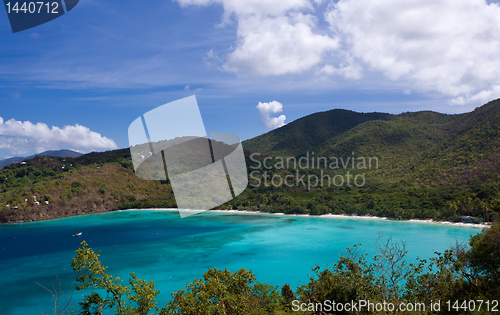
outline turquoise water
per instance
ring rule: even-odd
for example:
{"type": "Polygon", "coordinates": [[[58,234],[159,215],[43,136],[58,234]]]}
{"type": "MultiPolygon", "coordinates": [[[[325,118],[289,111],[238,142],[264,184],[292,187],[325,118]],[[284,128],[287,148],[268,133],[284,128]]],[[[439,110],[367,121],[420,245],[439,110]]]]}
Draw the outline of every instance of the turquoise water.
{"type": "MultiPolygon", "coordinates": [[[[457,241],[466,242],[470,236],[479,232],[478,228],[442,225],[414,222],[401,222],[371,219],[288,216],[241,213],[225,213],[207,212],[181,219],[176,211],[125,211],[75,217],[39,222],[0,226],[0,313],[5,315],[14,314],[40,314],[40,308],[47,312],[53,309],[52,296],[34,281],[52,289],[52,283],[58,286],[56,275],[61,282],[63,291],[68,295],[75,286],[76,273],[71,270],[71,261],[81,241],[85,240],[94,250],[100,251],[103,264],[109,266],[109,273],[127,280],[129,272],[135,272],[139,277],[147,280],[155,279],[157,288],[161,291],[158,300],[162,306],[170,299],[170,293],[180,289],[187,283],[201,277],[209,267],[227,268],[233,272],[241,268],[251,269],[257,276],[258,281],[280,286],[288,282],[294,289],[297,285],[306,283],[312,267],[316,265],[334,264],[342,250],[352,244],[361,243],[363,248],[370,254],[380,233],[385,237],[392,236],[394,240],[406,241],[410,261],[417,257],[426,258],[433,257],[435,251],[443,252],[457,241]],[[81,237],[71,236],[80,230],[84,233],[81,237]]],[[[72,306],[81,300],[82,293],[73,290],[72,306]]]]}

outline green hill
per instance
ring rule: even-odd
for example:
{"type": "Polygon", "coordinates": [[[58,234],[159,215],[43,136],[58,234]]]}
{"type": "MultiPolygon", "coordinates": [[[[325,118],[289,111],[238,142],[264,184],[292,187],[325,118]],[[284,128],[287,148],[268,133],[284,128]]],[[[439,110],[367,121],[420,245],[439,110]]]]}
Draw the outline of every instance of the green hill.
{"type": "MultiPolygon", "coordinates": [[[[384,216],[397,219],[412,219],[459,220],[460,216],[473,216],[476,221],[499,219],[500,208],[500,100],[495,100],[467,114],[449,115],[426,111],[393,115],[381,113],[359,113],[338,109],[309,115],[263,135],[244,141],[250,184],[242,194],[219,208],[274,212],[314,214],[351,214],[384,216]],[[363,178],[363,185],[343,184],[303,185],[294,179],[302,177],[308,179],[323,178],[363,178]],[[292,175],[294,185],[271,185],[271,179],[277,179],[292,175]],[[308,161],[310,167],[304,168],[297,164],[277,164],[280,156],[291,161],[308,161]],[[357,164],[361,158],[373,159],[374,163],[368,167],[351,167],[354,158],[357,164]],[[262,163],[265,158],[270,168],[266,168],[262,163]]],[[[26,165],[13,164],[0,171],[0,222],[26,221],[129,208],[176,207],[169,181],[148,181],[140,179],[134,174],[129,149],[123,149],[99,153],[94,152],[76,158],[38,157],[28,160],[26,165]]]]}
{"type": "Polygon", "coordinates": [[[298,155],[312,148],[322,145],[333,137],[339,135],[364,122],[375,120],[389,120],[393,115],[382,113],[357,113],[352,111],[340,109],[336,109],[330,111],[315,113],[299,119],[282,127],[257,137],[248,140],[243,143],[245,149],[255,152],[259,152],[268,155],[280,155],[293,156],[298,155]]]}
{"type": "Polygon", "coordinates": [[[84,154],[75,151],[69,150],[53,150],[51,151],[47,151],[34,155],[27,157],[14,157],[2,160],[0,160],[0,169],[7,165],[9,165],[13,163],[20,163],[25,160],[34,158],[34,157],[39,155],[42,156],[63,157],[78,157],[84,154]]]}
{"type": "Polygon", "coordinates": [[[0,171],[0,222],[34,221],[38,220],[130,208],[163,207],[176,207],[170,185],[163,181],[149,181],[138,178],[134,173],[128,148],[100,153],[95,152],[76,158],[70,158],[38,156],[26,161],[27,165],[13,164],[0,171]]]}
{"type": "MultiPolygon", "coordinates": [[[[245,147],[261,154],[259,158],[283,156],[299,158],[309,156],[328,158],[377,157],[379,164],[378,168],[350,171],[364,176],[367,182],[363,187],[331,186],[317,187],[310,191],[302,187],[287,187],[278,189],[260,184],[238,198],[231,206],[253,210],[320,214],[331,213],[366,214],[399,218],[426,218],[454,220],[463,215],[471,215],[483,220],[497,217],[500,210],[499,192],[500,188],[500,100],[495,100],[469,113],[456,115],[448,115],[427,111],[384,116],[380,119],[366,119],[357,124],[343,124],[344,131],[339,133],[333,126],[319,126],[325,123],[325,119],[320,119],[321,115],[335,116],[338,110],[311,115],[243,143],[245,147]],[[317,136],[321,141],[300,140],[295,143],[290,141],[288,146],[283,146],[284,142],[276,142],[287,130],[294,135],[304,132],[310,140],[317,137],[312,130],[322,130],[317,136]],[[262,148],[257,144],[262,140],[262,148]]],[[[346,174],[346,170],[340,169],[302,169],[299,173],[321,176],[321,171],[332,176],[346,174]]],[[[267,172],[269,177],[293,174],[296,169],[266,170],[260,167],[261,176],[267,172]]],[[[340,120],[353,122],[349,117],[361,117],[352,112],[343,112],[340,120]]],[[[334,123],[336,118],[329,118],[327,122],[334,123]]]]}

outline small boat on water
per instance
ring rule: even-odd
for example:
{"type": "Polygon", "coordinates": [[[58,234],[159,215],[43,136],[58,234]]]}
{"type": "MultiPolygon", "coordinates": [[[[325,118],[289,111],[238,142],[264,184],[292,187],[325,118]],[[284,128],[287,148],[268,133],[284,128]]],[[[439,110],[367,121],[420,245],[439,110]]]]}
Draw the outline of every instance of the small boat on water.
{"type": "Polygon", "coordinates": [[[82,233],[80,230],[79,232],[73,235],[74,236],[81,236],[82,234],[82,233]]]}

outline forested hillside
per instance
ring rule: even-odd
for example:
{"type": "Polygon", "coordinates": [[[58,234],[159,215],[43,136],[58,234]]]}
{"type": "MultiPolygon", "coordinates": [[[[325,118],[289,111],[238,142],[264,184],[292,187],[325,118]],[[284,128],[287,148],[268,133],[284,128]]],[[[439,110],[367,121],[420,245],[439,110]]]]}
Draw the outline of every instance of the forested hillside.
{"type": "MultiPolygon", "coordinates": [[[[426,218],[457,221],[460,216],[473,216],[477,221],[498,219],[500,207],[500,100],[495,100],[467,114],[449,115],[426,111],[387,116],[380,119],[368,119],[341,133],[331,132],[330,136],[321,135],[322,142],[316,145],[310,141],[310,147],[293,155],[289,155],[280,147],[274,151],[268,149],[274,147],[276,136],[289,130],[294,133],[307,132],[314,129],[333,130],[331,126],[315,127],[319,124],[335,124],[339,122],[330,116],[330,120],[316,119],[322,114],[324,119],[338,110],[306,116],[296,122],[307,120],[307,124],[293,122],[288,125],[244,142],[244,148],[252,148],[261,155],[254,155],[254,160],[272,156],[276,162],[276,156],[290,157],[329,158],[334,157],[341,158],[377,157],[379,168],[363,169],[345,169],[341,166],[337,169],[321,167],[305,169],[298,167],[294,169],[267,169],[258,163],[250,161],[250,172],[254,171],[259,180],[252,180],[258,187],[251,188],[231,203],[234,208],[275,212],[322,214],[330,213],[367,214],[401,219],[426,218]],[[275,175],[282,178],[297,171],[301,174],[311,175],[314,182],[314,175],[321,179],[321,174],[328,174],[332,177],[337,174],[344,175],[349,171],[354,174],[363,174],[367,182],[362,187],[343,185],[319,185],[309,191],[302,185],[277,188],[272,185],[263,185],[262,176],[267,173],[270,180],[275,175]],[[263,150],[257,149],[260,142],[263,150]]],[[[345,111],[341,120],[349,121],[360,114],[345,111]]],[[[293,149],[287,152],[292,152],[298,145],[292,145],[293,149]]]]}
{"type": "Polygon", "coordinates": [[[280,128],[248,140],[244,142],[244,148],[250,151],[257,152],[268,155],[274,155],[295,156],[307,151],[323,145],[334,137],[340,135],[362,123],[374,120],[389,120],[393,115],[382,113],[359,113],[347,110],[339,109],[335,109],[329,111],[316,113],[299,119],[280,128]]]}
{"type": "MultiPolygon", "coordinates": [[[[462,216],[472,216],[476,222],[498,220],[500,211],[500,100],[495,100],[469,113],[457,115],[447,115],[428,111],[395,115],[376,113],[367,114],[338,109],[309,115],[263,135],[243,142],[249,174],[249,186],[242,194],[218,208],[273,212],[311,214],[315,215],[328,213],[384,216],[397,219],[428,219],[457,221],[462,216]],[[318,182],[323,177],[332,179],[337,177],[356,179],[363,185],[348,183],[318,182]],[[279,164],[280,158],[291,161],[308,161],[308,167],[290,163],[279,164]],[[278,180],[292,175],[289,186],[278,180]],[[359,168],[361,159],[374,162],[359,168]]],[[[134,173],[128,148],[100,153],[91,153],[75,158],[37,157],[26,161],[26,165],[13,164],[0,171],[0,222],[10,222],[36,220],[118,209],[154,207],[176,207],[169,181],[148,181],[139,179],[134,173]]]]}
{"type": "Polygon", "coordinates": [[[165,181],[149,181],[138,178],[134,173],[128,148],[100,153],[92,153],[76,158],[45,157],[40,156],[26,161],[26,165],[13,164],[0,171],[0,220],[4,222],[30,221],[68,216],[135,207],[176,207],[171,188],[165,181]]]}

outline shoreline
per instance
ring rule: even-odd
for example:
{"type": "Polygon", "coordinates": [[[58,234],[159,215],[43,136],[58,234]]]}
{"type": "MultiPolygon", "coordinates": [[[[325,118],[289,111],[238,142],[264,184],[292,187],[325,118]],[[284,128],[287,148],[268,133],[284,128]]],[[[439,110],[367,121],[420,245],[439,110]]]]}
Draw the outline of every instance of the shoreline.
{"type": "MultiPolygon", "coordinates": [[[[206,210],[201,212],[236,213],[261,214],[284,216],[314,217],[323,218],[332,218],[355,219],[361,219],[384,220],[400,222],[411,222],[422,223],[435,224],[457,226],[465,227],[484,228],[490,228],[492,224],[482,223],[465,223],[459,222],[439,221],[435,221],[431,219],[421,219],[399,220],[389,218],[385,217],[369,216],[364,216],[341,214],[310,215],[308,214],[295,214],[275,213],[271,213],[258,211],[236,210],[206,210]]],[[[180,211],[176,208],[149,208],[147,209],[134,209],[116,210],[119,211],[127,211],[131,210],[142,211],[180,211]]],[[[190,211],[188,210],[179,210],[182,211],[190,211]]]]}
{"type": "MultiPolygon", "coordinates": [[[[400,222],[410,222],[445,225],[478,228],[490,228],[492,223],[467,223],[443,221],[435,221],[431,219],[415,219],[405,220],[407,219],[400,220],[384,217],[373,216],[367,215],[363,216],[343,214],[327,214],[321,215],[299,214],[272,213],[259,211],[237,210],[203,210],[194,214],[205,212],[232,213],[260,214],[284,216],[309,217],[327,218],[348,219],[359,219],[384,220],[400,222]]],[[[2,222],[0,225],[5,225],[29,223],[39,222],[86,215],[99,214],[112,212],[131,211],[179,211],[177,208],[142,208],[140,209],[109,210],[101,212],[80,214],[73,216],[65,216],[40,220],[17,222],[2,222]]],[[[197,211],[197,210],[180,209],[180,211],[197,211]]]]}

